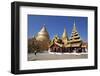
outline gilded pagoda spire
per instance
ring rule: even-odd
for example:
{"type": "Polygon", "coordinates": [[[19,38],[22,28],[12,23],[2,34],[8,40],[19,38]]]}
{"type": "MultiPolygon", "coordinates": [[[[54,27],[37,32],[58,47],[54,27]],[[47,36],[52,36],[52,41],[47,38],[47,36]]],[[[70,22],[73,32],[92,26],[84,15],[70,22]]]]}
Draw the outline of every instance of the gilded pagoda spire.
{"type": "Polygon", "coordinates": [[[62,40],[65,44],[66,45],[68,41],[68,36],[67,35],[66,28],[64,28],[64,31],[62,35],[62,40]]]}
{"type": "Polygon", "coordinates": [[[66,38],[67,36],[66,29],[64,27],[64,31],[62,35],[62,38],[66,38]]]}
{"type": "Polygon", "coordinates": [[[72,32],[77,32],[76,27],[75,20],[74,22],[73,28],[72,32]]]}
{"type": "Polygon", "coordinates": [[[40,31],[41,32],[47,32],[45,25],[45,23],[40,31]]]}

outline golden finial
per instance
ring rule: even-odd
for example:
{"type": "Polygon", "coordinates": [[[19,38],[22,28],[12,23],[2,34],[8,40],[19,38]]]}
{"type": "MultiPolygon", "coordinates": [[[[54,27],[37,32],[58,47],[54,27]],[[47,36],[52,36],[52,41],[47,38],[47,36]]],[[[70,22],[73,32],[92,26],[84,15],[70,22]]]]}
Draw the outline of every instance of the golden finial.
{"type": "Polygon", "coordinates": [[[62,38],[66,38],[67,37],[66,28],[64,28],[64,31],[62,35],[62,38]]]}
{"type": "Polygon", "coordinates": [[[74,32],[78,31],[76,29],[75,19],[74,21],[73,28],[73,32],[74,32]]]}

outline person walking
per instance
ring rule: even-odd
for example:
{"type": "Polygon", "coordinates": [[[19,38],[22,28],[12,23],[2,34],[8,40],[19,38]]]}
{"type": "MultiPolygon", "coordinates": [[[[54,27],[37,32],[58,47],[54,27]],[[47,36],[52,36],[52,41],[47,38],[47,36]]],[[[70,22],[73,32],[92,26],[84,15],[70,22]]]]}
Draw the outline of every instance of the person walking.
{"type": "Polygon", "coordinates": [[[34,51],[35,56],[37,53],[37,51],[34,51]]]}

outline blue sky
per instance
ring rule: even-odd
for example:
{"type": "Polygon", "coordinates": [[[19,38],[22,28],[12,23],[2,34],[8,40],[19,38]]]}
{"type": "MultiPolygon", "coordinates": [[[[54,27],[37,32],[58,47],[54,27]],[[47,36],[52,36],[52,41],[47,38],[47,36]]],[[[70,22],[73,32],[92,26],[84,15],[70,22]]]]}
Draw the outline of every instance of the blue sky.
{"type": "Polygon", "coordinates": [[[28,15],[28,38],[31,38],[32,36],[37,34],[43,26],[44,23],[45,25],[45,26],[50,36],[50,38],[51,40],[54,36],[55,35],[57,34],[60,38],[61,37],[65,27],[68,35],[69,38],[71,35],[71,33],[73,28],[74,20],[76,24],[76,28],[80,36],[84,41],[88,41],[87,35],[88,37],[87,33],[88,35],[88,18],[86,17],[70,16],[57,16],[43,15],[28,15]]]}

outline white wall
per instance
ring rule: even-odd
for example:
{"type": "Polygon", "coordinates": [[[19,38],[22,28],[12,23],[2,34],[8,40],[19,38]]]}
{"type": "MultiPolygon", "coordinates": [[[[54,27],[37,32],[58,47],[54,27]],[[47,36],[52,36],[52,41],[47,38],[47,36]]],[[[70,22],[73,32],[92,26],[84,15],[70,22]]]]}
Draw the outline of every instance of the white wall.
{"type": "MultiPolygon", "coordinates": [[[[11,5],[10,7],[11,2],[15,1],[13,0],[1,0],[0,3],[0,76],[12,76],[14,75],[10,73],[10,59],[11,47],[10,49],[11,45],[11,38],[10,40],[11,36],[10,38],[11,34],[10,32],[11,28],[11,14],[10,16],[11,12],[10,13],[11,9],[11,5]]],[[[38,2],[51,3],[66,4],[82,5],[98,6],[98,28],[100,28],[99,23],[100,25],[99,19],[100,21],[100,0],[20,0],[23,1],[38,2]]],[[[36,76],[56,76],[54,75],[59,76],[72,76],[76,75],[74,76],[78,75],[76,76],[92,75],[99,76],[100,72],[100,68],[97,70],[93,70],[77,71],[72,71],[68,72],[70,71],[61,72],[49,73],[45,73],[35,74],[33,75],[36,76]]],[[[100,42],[100,34],[99,34],[98,39],[99,39],[98,42],[100,42]]],[[[34,74],[27,74],[26,75],[26,76],[30,76],[34,74]]],[[[100,58],[100,52],[98,52],[99,54],[98,58],[100,58]]],[[[99,68],[100,66],[100,59],[98,59],[99,61],[99,68]]],[[[99,32],[100,33],[100,30],[99,30],[98,34],[99,32]]],[[[99,46],[100,44],[100,43],[98,44],[99,46]]],[[[98,51],[100,50],[99,48],[98,51]]]]}

